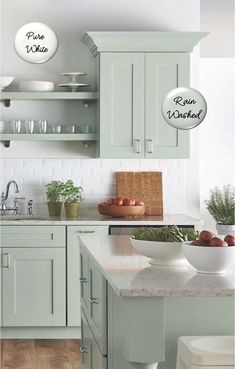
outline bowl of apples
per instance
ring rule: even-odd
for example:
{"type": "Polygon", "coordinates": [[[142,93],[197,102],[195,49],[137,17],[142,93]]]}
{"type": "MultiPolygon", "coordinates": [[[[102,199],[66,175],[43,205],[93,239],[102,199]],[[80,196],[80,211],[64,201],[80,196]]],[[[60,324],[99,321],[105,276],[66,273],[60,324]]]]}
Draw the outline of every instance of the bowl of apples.
{"type": "Polygon", "coordinates": [[[213,233],[209,231],[205,230],[199,234],[199,239],[195,240],[191,242],[184,242],[182,245],[182,250],[185,257],[190,264],[196,269],[198,273],[215,274],[224,274],[235,262],[235,237],[232,235],[226,235],[223,239],[218,237],[213,233]]]}
{"type": "Polygon", "coordinates": [[[145,212],[145,207],[144,202],[135,199],[130,197],[124,197],[126,198],[119,197],[115,197],[117,198],[111,198],[104,202],[101,202],[98,206],[98,210],[100,214],[105,215],[109,215],[113,217],[137,217],[144,216],[145,212]]]}

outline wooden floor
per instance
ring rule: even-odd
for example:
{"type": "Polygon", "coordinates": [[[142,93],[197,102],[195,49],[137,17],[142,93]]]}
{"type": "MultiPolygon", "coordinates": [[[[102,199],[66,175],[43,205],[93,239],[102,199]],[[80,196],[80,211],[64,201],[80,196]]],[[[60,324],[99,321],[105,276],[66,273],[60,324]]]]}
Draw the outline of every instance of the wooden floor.
{"type": "Polygon", "coordinates": [[[80,340],[25,340],[19,339],[17,340],[1,340],[1,369],[81,369],[79,348],[80,340]]]}

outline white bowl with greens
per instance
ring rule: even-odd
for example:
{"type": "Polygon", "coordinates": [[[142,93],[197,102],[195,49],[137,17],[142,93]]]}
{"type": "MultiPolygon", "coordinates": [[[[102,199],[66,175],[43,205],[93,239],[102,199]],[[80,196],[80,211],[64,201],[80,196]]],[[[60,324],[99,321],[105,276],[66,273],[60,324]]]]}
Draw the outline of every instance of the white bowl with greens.
{"type": "Polygon", "coordinates": [[[130,239],[130,241],[133,247],[138,253],[147,257],[151,259],[148,263],[155,265],[186,265],[188,264],[186,260],[182,251],[182,242],[194,240],[198,237],[198,232],[191,230],[187,232],[183,232],[179,227],[175,226],[166,226],[158,229],[154,228],[139,228],[133,235],[130,239]]]}

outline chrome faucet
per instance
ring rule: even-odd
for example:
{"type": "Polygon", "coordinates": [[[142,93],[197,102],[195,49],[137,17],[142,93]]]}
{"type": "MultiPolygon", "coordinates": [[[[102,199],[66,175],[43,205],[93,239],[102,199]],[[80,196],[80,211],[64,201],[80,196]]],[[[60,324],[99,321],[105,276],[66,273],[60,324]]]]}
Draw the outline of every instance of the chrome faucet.
{"type": "Polygon", "coordinates": [[[6,191],[5,200],[6,200],[8,199],[10,186],[13,185],[15,186],[15,193],[19,193],[19,189],[18,185],[15,180],[13,180],[9,182],[8,183],[6,187],[6,191]]]}
{"type": "Polygon", "coordinates": [[[13,211],[13,215],[18,215],[18,200],[21,199],[25,199],[23,198],[15,197],[14,202],[14,206],[10,208],[9,209],[6,205],[6,201],[8,198],[11,185],[14,185],[15,189],[15,193],[19,193],[19,188],[17,183],[15,183],[17,182],[13,180],[9,182],[8,183],[6,187],[6,193],[5,195],[3,191],[1,194],[1,205],[0,209],[1,215],[6,215],[7,211],[13,211]]]}
{"type": "Polygon", "coordinates": [[[33,200],[29,200],[27,206],[28,214],[29,216],[33,216],[33,200]]]}

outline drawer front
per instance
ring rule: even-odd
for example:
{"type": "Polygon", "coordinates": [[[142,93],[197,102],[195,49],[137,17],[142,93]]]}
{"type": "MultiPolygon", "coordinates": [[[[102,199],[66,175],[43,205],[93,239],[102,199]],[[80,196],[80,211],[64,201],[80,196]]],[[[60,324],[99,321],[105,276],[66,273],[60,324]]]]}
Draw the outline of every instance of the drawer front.
{"type": "Polygon", "coordinates": [[[64,226],[29,226],[31,225],[24,226],[21,225],[17,226],[1,226],[1,241],[2,247],[22,247],[26,248],[28,247],[32,248],[45,247],[65,247],[66,244],[65,235],[66,234],[64,226]]]}
{"type": "Polygon", "coordinates": [[[82,310],[81,317],[81,336],[82,334],[81,341],[82,364],[84,369],[107,369],[107,357],[103,355],[100,351],[95,339],[93,335],[87,319],[84,312],[82,310]]]}

